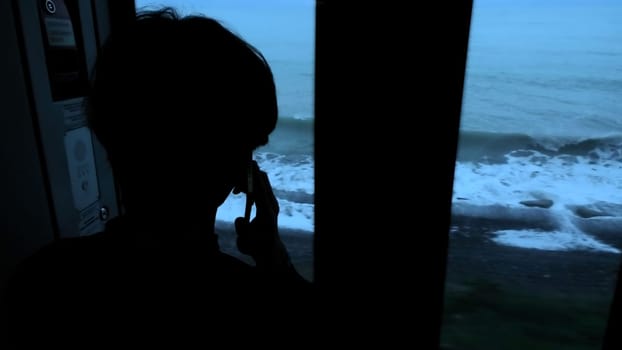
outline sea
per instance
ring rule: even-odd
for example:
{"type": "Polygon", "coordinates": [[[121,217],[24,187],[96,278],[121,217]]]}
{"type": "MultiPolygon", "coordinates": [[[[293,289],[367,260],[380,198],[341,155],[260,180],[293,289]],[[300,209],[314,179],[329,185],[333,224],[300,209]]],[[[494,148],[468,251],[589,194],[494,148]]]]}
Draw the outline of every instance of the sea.
{"type": "MultiPolygon", "coordinates": [[[[452,213],[454,218],[483,218],[512,224],[491,233],[491,239],[498,244],[545,250],[590,250],[618,254],[622,249],[622,116],[622,2],[605,0],[474,0],[462,108],[459,146],[455,174],[452,213]]],[[[455,226],[449,232],[456,232],[460,228],[455,226]]]]}

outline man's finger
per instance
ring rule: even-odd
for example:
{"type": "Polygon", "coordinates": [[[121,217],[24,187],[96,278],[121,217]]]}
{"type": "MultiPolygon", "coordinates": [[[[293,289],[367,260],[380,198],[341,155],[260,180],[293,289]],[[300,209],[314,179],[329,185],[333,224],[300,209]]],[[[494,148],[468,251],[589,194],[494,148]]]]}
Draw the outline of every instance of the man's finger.
{"type": "Polygon", "coordinates": [[[254,177],[255,202],[257,209],[257,215],[262,216],[267,215],[271,216],[278,215],[279,209],[278,202],[275,197],[273,193],[272,188],[268,176],[265,172],[258,170],[254,177]]]}
{"type": "Polygon", "coordinates": [[[235,229],[237,234],[239,235],[243,235],[247,233],[248,231],[248,225],[246,221],[243,217],[237,217],[234,222],[235,229]]]}

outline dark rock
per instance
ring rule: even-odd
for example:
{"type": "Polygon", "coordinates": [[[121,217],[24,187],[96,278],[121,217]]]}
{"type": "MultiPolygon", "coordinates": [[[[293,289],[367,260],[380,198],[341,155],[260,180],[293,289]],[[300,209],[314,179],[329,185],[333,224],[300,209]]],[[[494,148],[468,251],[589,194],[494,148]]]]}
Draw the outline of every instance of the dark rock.
{"type": "Polygon", "coordinates": [[[548,199],[538,199],[534,200],[530,200],[522,201],[519,203],[521,204],[528,207],[538,207],[547,209],[551,207],[554,203],[552,200],[548,199]]]}

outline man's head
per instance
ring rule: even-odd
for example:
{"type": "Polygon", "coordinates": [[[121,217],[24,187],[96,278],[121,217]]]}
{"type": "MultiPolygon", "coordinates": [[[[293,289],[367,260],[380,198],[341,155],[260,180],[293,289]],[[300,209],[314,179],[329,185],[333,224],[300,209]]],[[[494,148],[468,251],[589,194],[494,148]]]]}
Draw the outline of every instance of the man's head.
{"type": "Polygon", "coordinates": [[[180,17],[170,8],[158,11],[141,13],[127,31],[111,36],[102,49],[97,62],[89,103],[89,122],[93,131],[106,150],[129,210],[154,200],[183,201],[178,205],[213,206],[221,204],[235,184],[236,176],[242,176],[253,149],[265,144],[277,121],[277,106],[275,86],[271,70],[262,55],[254,48],[214,20],[200,16],[180,17]]]}

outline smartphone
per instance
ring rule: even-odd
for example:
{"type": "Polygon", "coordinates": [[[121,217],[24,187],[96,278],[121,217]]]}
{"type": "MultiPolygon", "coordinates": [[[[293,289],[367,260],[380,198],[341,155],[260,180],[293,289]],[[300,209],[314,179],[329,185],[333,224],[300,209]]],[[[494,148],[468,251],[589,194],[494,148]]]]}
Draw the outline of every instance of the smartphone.
{"type": "Polygon", "coordinates": [[[247,167],[246,180],[247,181],[246,188],[246,203],[245,208],[244,219],[247,224],[250,223],[250,218],[252,207],[254,203],[253,194],[253,168],[254,162],[251,157],[248,163],[247,167]]]}

